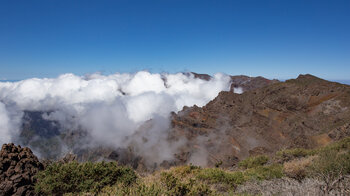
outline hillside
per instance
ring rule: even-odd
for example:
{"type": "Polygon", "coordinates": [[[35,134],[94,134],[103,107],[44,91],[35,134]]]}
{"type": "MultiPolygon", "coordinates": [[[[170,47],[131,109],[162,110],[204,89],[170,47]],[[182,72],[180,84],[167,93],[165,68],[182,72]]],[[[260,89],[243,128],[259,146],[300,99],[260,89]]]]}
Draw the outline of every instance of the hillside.
{"type": "Polygon", "coordinates": [[[192,156],[201,156],[201,162],[206,161],[210,167],[221,161],[224,167],[231,167],[239,160],[250,155],[275,153],[278,149],[298,147],[311,148],[323,146],[333,141],[350,135],[350,86],[323,80],[311,75],[301,75],[296,79],[276,83],[239,94],[231,92],[222,92],[213,100],[203,107],[187,107],[172,116],[172,134],[174,138],[184,136],[189,139],[179,155],[182,162],[194,161],[199,164],[192,156]],[[206,155],[206,160],[202,158],[206,155]]]}

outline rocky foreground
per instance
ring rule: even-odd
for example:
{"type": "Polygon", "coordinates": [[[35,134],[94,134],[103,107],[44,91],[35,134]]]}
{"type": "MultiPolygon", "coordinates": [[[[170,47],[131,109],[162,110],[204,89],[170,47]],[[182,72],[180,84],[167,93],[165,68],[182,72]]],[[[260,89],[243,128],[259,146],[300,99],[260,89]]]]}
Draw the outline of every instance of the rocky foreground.
{"type": "Polygon", "coordinates": [[[0,152],[0,196],[11,195],[16,195],[20,196],[24,195],[27,196],[34,195],[34,185],[36,181],[35,175],[40,171],[44,169],[43,165],[33,153],[29,148],[25,147],[17,146],[12,143],[10,144],[4,144],[0,152]]]}

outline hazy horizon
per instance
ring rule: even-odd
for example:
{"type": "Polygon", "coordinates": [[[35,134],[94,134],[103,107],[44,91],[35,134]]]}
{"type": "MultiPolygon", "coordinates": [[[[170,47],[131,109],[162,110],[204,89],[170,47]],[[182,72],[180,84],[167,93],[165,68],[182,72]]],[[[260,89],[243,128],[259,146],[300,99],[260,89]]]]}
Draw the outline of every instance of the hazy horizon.
{"type": "MultiPolygon", "coordinates": [[[[12,80],[4,79],[0,79],[0,82],[17,82],[34,78],[57,78],[62,75],[67,74],[74,74],[72,73],[63,73],[53,77],[31,77],[19,79],[10,79],[12,80]]],[[[94,74],[110,75],[117,74],[134,74],[138,72],[130,73],[132,72],[118,72],[110,74],[105,74],[98,72],[94,72],[96,73],[88,73],[80,75],[75,74],[75,75],[80,76],[86,76],[94,74]]],[[[350,79],[333,79],[321,78],[330,81],[336,82],[344,84],[350,85],[350,79]]],[[[291,79],[295,79],[298,75],[296,77],[290,78],[271,78],[260,75],[255,75],[257,76],[248,76],[251,77],[257,77],[259,76],[264,77],[271,80],[274,79],[275,79],[279,80],[283,82],[283,81],[291,79]]],[[[181,73],[189,73],[192,71],[185,71],[181,72],[176,72],[172,73],[166,72],[161,72],[164,73],[172,74],[181,73]]],[[[243,74],[234,74],[231,76],[240,75],[245,75],[243,74]]],[[[199,74],[208,74],[206,73],[196,73],[199,74]]],[[[149,72],[150,73],[156,73],[157,75],[157,72],[149,72]]],[[[314,75],[317,77],[320,77],[316,75],[314,75]]],[[[223,73],[221,74],[225,74],[227,73],[223,73]]],[[[208,75],[212,75],[214,74],[210,74],[208,75]]],[[[228,73],[227,75],[229,75],[228,73]]],[[[147,70],[146,71],[148,72],[147,70]]]]}

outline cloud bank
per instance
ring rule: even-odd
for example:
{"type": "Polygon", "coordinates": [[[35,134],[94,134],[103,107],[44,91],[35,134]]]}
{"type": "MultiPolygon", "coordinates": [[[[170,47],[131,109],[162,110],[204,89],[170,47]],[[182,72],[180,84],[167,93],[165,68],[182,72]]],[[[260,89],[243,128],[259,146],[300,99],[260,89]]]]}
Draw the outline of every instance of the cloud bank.
{"type": "MultiPolygon", "coordinates": [[[[222,74],[216,74],[208,81],[197,78],[192,74],[179,73],[175,74],[154,74],[145,71],[141,71],[133,74],[121,73],[110,75],[95,74],[83,76],[79,76],[72,74],[65,74],[55,78],[33,78],[16,82],[0,82],[0,143],[12,142],[20,132],[23,111],[39,111],[46,112],[41,116],[45,119],[59,122],[63,129],[82,129],[87,131],[93,139],[88,142],[100,145],[111,145],[117,147],[123,147],[128,144],[125,139],[135,134],[148,120],[153,119],[153,126],[145,134],[152,135],[154,141],[149,143],[151,149],[152,145],[159,144],[166,152],[168,144],[161,144],[162,138],[169,125],[169,116],[172,111],[177,112],[185,106],[203,106],[218,95],[219,91],[228,91],[230,87],[230,77],[222,74]]],[[[137,142],[136,138],[133,142],[137,142]]]]}

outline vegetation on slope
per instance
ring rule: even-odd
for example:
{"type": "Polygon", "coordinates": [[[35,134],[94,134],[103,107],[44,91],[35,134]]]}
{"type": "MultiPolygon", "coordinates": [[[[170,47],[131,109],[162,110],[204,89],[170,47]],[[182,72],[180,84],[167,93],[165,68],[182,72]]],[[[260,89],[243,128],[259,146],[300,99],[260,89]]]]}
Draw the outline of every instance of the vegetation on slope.
{"type": "Polygon", "coordinates": [[[350,137],[321,148],[312,150],[302,149],[295,149],[281,150],[271,157],[263,156],[250,157],[240,162],[237,168],[230,170],[219,168],[203,168],[192,165],[173,167],[167,170],[162,170],[146,175],[137,174],[130,168],[117,165],[115,162],[87,163],[80,163],[74,162],[62,164],[56,163],[49,166],[37,176],[39,181],[36,185],[36,191],[40,193],[54,195],[72,194],[76,195],[77,193],[84,194],[90,193],[102,195],[221,195],[248,194],[256,194],[251,192],[237,192],[239,186],[245,186],[252,182],[266,182],[270,180],[277,180],[294,179],[301,183],[307,179],[313,179],[321,184],[317,185],[322,193],[329,193],[336,190],[342,182],[347,179],[350,173],[350,137]]]}
{"type": "Polygon", "coordinates": [[[118,166],[116,162],[105,162],[93,163],[89,162],[83,163],[79,163],[74,161],[69,163],[61,164],[63,163],[54,163],[48,166],[45,170],[41,172],[37,175],[38,179],[35,188],[37,193],[48,195],[62,195],[65,193],[94,192],[99,192],[103,187],[117,184],[121,184],[128,186],[135,182],[137,177],[135,172],[131,168],[120,166],[118,166]]]}

